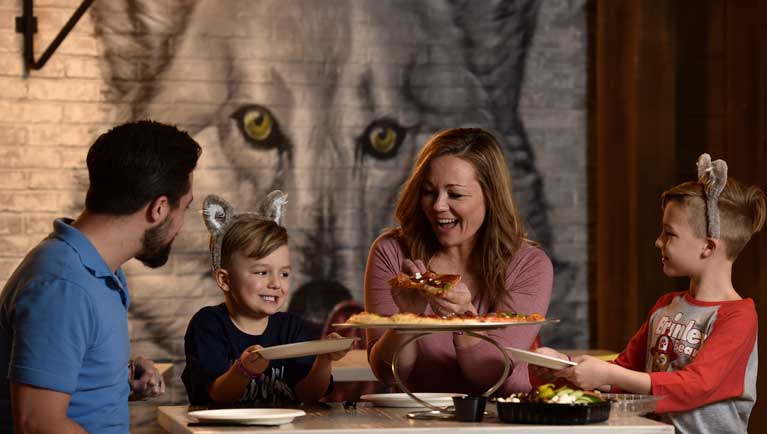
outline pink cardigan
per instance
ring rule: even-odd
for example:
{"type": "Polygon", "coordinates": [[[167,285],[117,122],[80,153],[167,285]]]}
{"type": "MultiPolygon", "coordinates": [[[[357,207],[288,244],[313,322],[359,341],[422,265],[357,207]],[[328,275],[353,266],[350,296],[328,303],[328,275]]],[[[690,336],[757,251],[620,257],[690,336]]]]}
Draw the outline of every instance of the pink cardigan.
{"type": "MultiPolygon", "coordinates": [[[[418,341],[418,356],[412,371],[406,382],[411,391],[432,392],[456,392],[476,395],[483,393],[499,379],[503,369],[503,357],[495,347],[484,341],[470,348],[457,351],[453,343],[452,333],[443,332],[433,334],[418,341]]],[[[511,311],[524,314],[537,313],[545,315],[549,306],[553,281],[553,269],[550,258],[540,249],[525,243],[509,262],[506,277],[506,293],[492,311],[511,311]]],[[[365,307],[367,311],[387,315],[396,314],[398,309],[392,298],[388,280],[401,271],[401,264],[406,257],[399,242],[391,236],[383,235],[374,242],[369,254],[365,276],[365,307]]],[[[537,336],[540,326],[512,326],[502,329],[488,331],[488,335],[504,346],[529,349],[537,336]]],[[[503,386],[496,392],[495,396],[506,396],[511,393],[530,390],[527,364],[512,360],[512,371],[503,386]]],[[[383,329],[368,329],[368,356],[373,345],[383,334],[383,329]]],[[[476,307],[479,314],[488,313],[491,307],[485,297],[479,297],[476,307]]],[[[384,362],[370,360],[371,364],[376,363],[380,369],[390,369],[384,362]]],[[[433,312],[427,307],[427,315],[433,312]]]]}

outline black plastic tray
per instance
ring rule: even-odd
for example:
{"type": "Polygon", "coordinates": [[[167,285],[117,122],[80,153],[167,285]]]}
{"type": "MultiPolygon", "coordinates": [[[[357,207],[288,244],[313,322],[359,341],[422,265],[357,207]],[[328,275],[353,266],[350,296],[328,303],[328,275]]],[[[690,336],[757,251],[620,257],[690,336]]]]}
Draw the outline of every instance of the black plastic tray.
{"type": "Polygon", "coordinates": [[[508,402],[497,402],[498,417],[501,421],[509,423],[532,424],[550,424],[554,425],[569,424],[587,424],[605,421],[609,418],[611,405],[610,401],[596,403],[584,404],[556,404],[525,402],[516,403],[508,402]]]}

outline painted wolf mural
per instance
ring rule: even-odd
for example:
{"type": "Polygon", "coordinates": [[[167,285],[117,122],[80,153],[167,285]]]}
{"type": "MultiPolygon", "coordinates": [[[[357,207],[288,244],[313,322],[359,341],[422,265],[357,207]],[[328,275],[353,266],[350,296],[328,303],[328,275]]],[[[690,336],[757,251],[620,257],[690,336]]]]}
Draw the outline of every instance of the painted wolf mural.
{"type": "MultiPolygon", "coordinates": [[[[135,0],[120,2],[95,2],[91,12],[98,37],[105,47],[104,68],[111,100],[125,109],[123,119],[153,118],[189,129],[205,150],[196,178],[195,196],[218,193],[241,209],[252,208],[265,193],[278,188],[290,194],[285,224],[290,229],[294,269],[293,292],[301,285],[317,281],[340,283],[361,300],[362,276],[369,246],[382,229],[392,225],[392,211],[400,185],[408,174],[418,150],[432,133],[453,126],[480,126],[494,131],[504,142],[516,196],[531,238],[541,242],[555,261],[556,273],[551,315],[566,318],[573,314],[556,306],[573,290],[574,266],[556,259],[541,177],[518,110],[528,48],[536,27],[539,0],[490,1],[458,0],[405,1],[395,0],[135,0]]],[[[546,343],[574,347],[573,331],[561,329],[546,343]]],[[[136,302],[133,317],[152,317],[152,307],[136,302]]],[[[179,288],[178,304],[184,302],[183,288],[179,288]]],[[[210,274],[203,265],[199,275],[210,274]]],[[[199,255],[207,256],[202,243],[199,255]]]]}

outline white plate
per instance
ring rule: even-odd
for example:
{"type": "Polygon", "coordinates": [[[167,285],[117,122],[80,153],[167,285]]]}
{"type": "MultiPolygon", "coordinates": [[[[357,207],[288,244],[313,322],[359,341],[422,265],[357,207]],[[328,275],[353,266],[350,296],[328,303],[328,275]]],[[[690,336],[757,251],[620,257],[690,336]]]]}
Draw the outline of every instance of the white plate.
{"type": "Polygon", "coordinates": [[[557,370],[577,365],[577,363],[571,361],[524,350],[509,347],[505,347],[515,358],[526,362],[535,365],[557,370]]]}
{"type": "Polygon", "coordinates": [[[228,409],[204,410],[189,412],[188,416],[192,417],[201,422],[221,422],[242,424],[249,425],[279,425],[291,423],[295,417],[306,416],[305,412],[301,410],[289,409],[267,408],[251,408],[247,409],[228,409]]]}
{"type": "Polygon", "coordinates": [[[339,328],[358,328],[362,329],[373,328],[378,328],[419,331],[447,331],[474,330],[495,329],[513,326],[519,326],[540,325],[558,323],[560,319],[545,319],[547,320],[532,322],[483,322],[471,323],[449,324],[431,324],[409,323],[360,324],[352,323],[337,323],[332,325],[339,328]]]}
{"type": "Polygon", "coordinates": [[[263,357],[269,360],[291,358],[322,354],[345,350],[351,347],[356,338],[343,338],[341,339],[330,339],[309,341],[282,345],[264,348],[258,351],[263,357]]]}
{"type": "MultiPolygon", "coordinates": [[[[395,407],[406,408],[423,407],[423,405],[414,400],[405,393],[385,393],[383,394],[369,394],[360,396],[360,400],[371,402],[373,405],[381,407],[395,407]]],[[[453,404],[452,397],[457,397],[466,396],[465,394],[449,393],[414,393],[418,398],[423,400],[432,405],[441,407],[452,406],[453,404]]]]}

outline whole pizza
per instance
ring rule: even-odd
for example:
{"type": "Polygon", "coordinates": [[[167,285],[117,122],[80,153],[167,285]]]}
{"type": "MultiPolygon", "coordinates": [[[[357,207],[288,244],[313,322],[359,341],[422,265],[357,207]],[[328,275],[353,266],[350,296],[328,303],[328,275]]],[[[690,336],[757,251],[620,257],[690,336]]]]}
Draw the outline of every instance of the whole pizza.
{"type": "MultiPolygon", "coordinates": [[[[363,312],[353,315],[347,320],[347,324],[368,325],[430,325],[449,326],[472,325],[491,323],[510,323],[541,322],[545,320],[544,316],[536,313],[532,314],[521,314],[510,312],[495,312],[479,315],[467,311],[462,314],[455,314],[444,316],[432,314],[428,315],[409,313],[399,313],[392,315],[381,315],[369,312],[363,312]]],[[[433,296],[441,296],[461,281],[461,274],[441,274],[431,271],[412,275],[398,274],[390,279],[387,283],[393,288],[398,288],[418,290],[433,296]]]]}
{"type": "Polygon", "coordinates": [[[416,324],[423,325],[467,325],[489,323],[509,323],[532,322],[541,322],[545,320],[544,316],[536,313],[532,314],[520,314],[509,312],[495,312],[482,315],[477,315],[470,312],[445,316],[433,315],[425,315],[410,313],[399,313],[392,315],[381,315],[369,312],[361,312],[348,318],[347,323],[351,324],[368,325],[416,324]]]}

